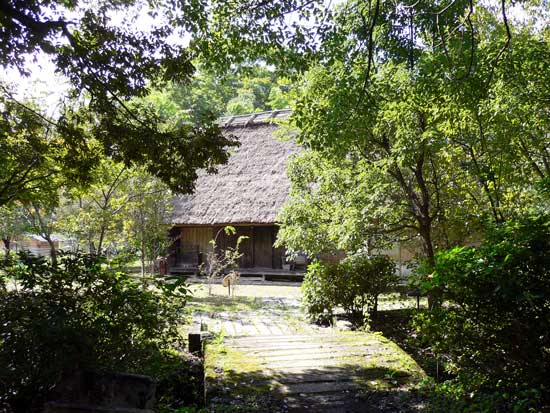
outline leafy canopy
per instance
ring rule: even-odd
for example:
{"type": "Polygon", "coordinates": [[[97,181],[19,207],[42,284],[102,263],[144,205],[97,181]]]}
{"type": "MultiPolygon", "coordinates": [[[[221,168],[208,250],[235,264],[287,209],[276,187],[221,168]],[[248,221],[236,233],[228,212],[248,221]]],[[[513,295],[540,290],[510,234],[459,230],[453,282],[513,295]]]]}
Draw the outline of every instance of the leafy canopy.
{"type": "MultiPolygon", "coordinates": [[[[55,153],[55,143],[68,148],[72,155],[69,164],[83,175],[94,165],[99,153],[129,165],[136,164],[144,166],[148,172],[159,177],[175,191],[188,192],[192,190],[197,168],[204,168],[214,172],[216,165],[227,161],[226,149],[236,143],[230,138],[222,136],[220,130],[212,124],[171,124],[163,113],[138,100],[148,95],[153,86],[159,87],[167,81],[188,82],[194,72],[190,50],[167,39],[171,36],[182,35],[184,30],[194,30],[204,11],[200,3],[166,2],[150,9],[141,1],[103,1],[92,3],[81,1],[12,1],[2,2],[0,9],[0,66],[17,68],[23,74],[27,73],[26,59],[40,54],[54,62],[57,72],[68,78],[72,87],[70,94],[71,101],[56,116],[48,118],[37,108],[17,100],[7,86],[3,86],[0,109],[12,117],[5,117],[0,129],[3,147],[13,145],[8,139],[16,138],[13,129],[18,127],[27,134],[28,154],[44,159],[48,150],[55,153]],[[149,14],[150,28],[138,29],[134,21],[141,14],[149,14]],[[50,130],[56,133],[56,143],[45,137],[50,130]],[[95,151],[89,151],[89,142],[94,142],[95,151]],[[26,123],[18,122],[23,117],[26,123]]],[[[51,166],[46,172],[38,168],[45,162],[14,158],[6,171],[8,182],[13,175],[22,174],[32,164],[30,174],[39,178],[50,176],[51,166]]],[[[26,174],[8,189],[10,193],[0,198],[3,204],[33,186],[26,174]]]]}
{"type": "Polygon", "coordinates": [[[396,239],[418,238],[433,266],[435,249],[463,242],[468,237],[476,237],[486,221],[502,222],[538,202],[533,184],[545,177],[545,150],[548,146],[544,100],[535,89],[548,81],[548,74],[539,69],[539,59],[546,55],[549,47],[542,33],[506,20],[506,10],[493,10],[479,5],[473,10],[468,2],[455,2],[439,14],[429,3],[419,2],[413,7],[400,9],[388,2],[371,2],[372,7],[349,1],[334,13],[334,25],[319,49],[325,54],[321,64],[311,66],[297,95],[293,121],[298,130],[298,141],[314,153],[299,160],[290,169],[294,195],[282,214],[281,239],[297,248],[315,248],[315,243],[307,243],[307,235],[322,241],[318,247],[357,247],[352,243],[346,245],[347,240],[362,239],[366,244],[374,231],[396,239]],[[532,89],[534,100],[527,94],[532,89]]]}

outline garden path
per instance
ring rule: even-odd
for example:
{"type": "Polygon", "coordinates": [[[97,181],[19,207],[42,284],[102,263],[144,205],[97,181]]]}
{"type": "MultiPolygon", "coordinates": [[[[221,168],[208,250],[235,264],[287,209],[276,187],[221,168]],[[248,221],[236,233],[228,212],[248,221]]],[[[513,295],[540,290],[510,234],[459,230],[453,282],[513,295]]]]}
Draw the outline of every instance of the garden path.
{"type": "Polygon", "coordinates": [[[256,298],[237,297],[233,298],[205,297],[195,309],[193,319],[196,324],[204,323],[218,335],[207,347],[206,356],[209,408],[210,412],[393,412],[422,411],[422,399],[410,391],[424,377],[424,373],[412,359],[397,346],[380,335],[362,332],[346,331],[342,323],[336,328],[321,328],[307,324],[296,297],[256,298]]]}

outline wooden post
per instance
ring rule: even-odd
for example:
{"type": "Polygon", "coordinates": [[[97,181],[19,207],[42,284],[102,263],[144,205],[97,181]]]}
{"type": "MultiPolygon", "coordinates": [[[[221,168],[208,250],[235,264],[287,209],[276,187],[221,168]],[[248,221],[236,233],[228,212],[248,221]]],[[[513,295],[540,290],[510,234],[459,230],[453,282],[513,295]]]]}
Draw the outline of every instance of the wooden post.
{"type": "Polygon", "coordinates": [[[200,332],[190,332],[188,335],[188,340],[189,352],[191,353],[202,357],[203,353],[202,342],[202,337],[200,332]]]}
{"type": "Polygon", "coordinates": [[[401,241],[399,241],[398,246],[399,265],[399,276],[402,281],[403,274],[402,273],[402,246],[401,241]]]}
{"type": "Polygon", "coordinates": [[[254,268],[255,266],[255,230],[254,226],[251,226],[251,232],[252,254],[252,260],[251,267],[254,268]]]}

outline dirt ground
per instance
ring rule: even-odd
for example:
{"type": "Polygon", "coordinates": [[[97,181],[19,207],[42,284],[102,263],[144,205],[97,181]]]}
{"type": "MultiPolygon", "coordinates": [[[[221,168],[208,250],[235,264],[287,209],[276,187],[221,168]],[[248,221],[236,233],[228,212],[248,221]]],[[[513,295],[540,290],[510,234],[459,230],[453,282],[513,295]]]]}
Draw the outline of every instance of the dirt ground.
{"type": "MultiPolygon", "coordinates": [[[[257,283],[253,284],[248,284],[240,283],[233,287],[233,295],[236,297],[250,297],[271,298],[275,297],[292,298],[297,298],[301,297],[301,288],[299,283],[274,284],[269,282],[265,282],[262,284],[257,283]]],[[[201,284],[195,283],[191,285],[191,291],[194,297],[208,297],[208,284],[201,284]]],[[[212,296],[229,297],[228,288],[224,287],[218,282],[211,285],[212,296]]]]}

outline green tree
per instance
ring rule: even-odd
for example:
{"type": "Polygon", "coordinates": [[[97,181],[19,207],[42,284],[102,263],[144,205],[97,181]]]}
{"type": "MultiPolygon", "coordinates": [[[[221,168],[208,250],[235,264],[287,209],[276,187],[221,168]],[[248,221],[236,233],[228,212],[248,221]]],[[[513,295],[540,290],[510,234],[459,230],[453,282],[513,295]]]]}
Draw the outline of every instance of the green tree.
{"type": "Polygon", "coordinates": [[[320,0],[282,0],[254,3],[245,0],[228,3],[222,0],[215,0],[210,3],[210,12],[196,33],[192,46],[204,59],[207,66],[226,69],[245,62],[261,60],[288,74],[295,76],[320,63],[330,65],[336,60],[363,59],[365,79],[375,70],[375,65],[382,61],[407,62],[412,66],[427,49],[444,53],[446,74],[455,79],[468,76],[477,65],[473,56],[480,34],[498,31],[498,36],[487,36],[497,52],[492,55],[491,64],[500,62],[514,35],[510,29],[513,15],[526,16],[531,31],[549,35],[543,19],[548,19],[548,8],[545,3],[537,0],[518,3],[506,2],[490,5],[478,0],[464,0],[442,3],[424,0],[415,2],[379,0],[368,1],[352,0],[337,3],[320,0]]]}
{"type": "Polygon", "coordinates": [[[24,205],[24,215],[26,223],[30,233],[38,235],[48,243],[50,250],[50,258],[53,265],[56,265],[58,253],[54,233],[58,232],[59,228],[59,220],[56,212],[56,204],[45,202],[40,203],[35,201],[29,203],[24,205]]]}
{"type": "Polygon", "coordinates": [[[387,2],[373,2],[371,7],[350,1],[334,14],[335,25],[327,37],[333,40],[322,45],[328,60],[309,69],[297,98],[293,119],[298,131],[298,142],[317,154],[318,167],[304,158],[296,169],[291,169],[294,194],[283,215],[282,240],[308,247],[306,232],[333,243],[332,248],[345,246],[348,239],[371,240],[365,230],[369,226],[382,234],[419,239],[429,274],[434,269],[436,249],[462,243],[466,237],[476,237],[487,220],[499,222],[509,219],[536,199],[533,195],[536,179],[542,179],[548,134],[542,96],[535,93],[536,101],[531,108],[528,94],[519,91],[534,89],[548,81],[548,75],[538,68],[538,61],[547,54],[548,43],[542,40],[539,33],[521,34],[521,27],[514,29],[503,8],[500,22],[493,10],[479,6],[474,12],[471,4],[456,2],[449,6],[447,15],[428,13],[431,6],[422,2],[400,11],[387,2]],[[460,39],[455,32],[457,20],[462,22],[460,39]],[[377,26],[384,22],[400,22],[400,26],[377,26]],[[308,215],[304,212],[312,206],[315,213],[308,215]],[[355,221],[345,217],[361,217],[355,221]],[[315,228],[327,229],[324,234],[315,228]]]}
{"type": "Polygon", "coordinates": [[[160,93],[162,97],[161,107],[171,107],[172,116],[190,121],[196,121],[215,118],[226,115],[236,115],[274,109],[283,109],[289,106],[286,96],[290,88],[288,81],[279,80],[277,73],[259,64],[238,66],[218,75],[200,65],[196,75],[191,82],[171,84],[167,89],[160,93]]]}
{"type": "MultiPolygon", "coordinates": [[[[0,7],[0,24],[3,28],[0,38],[0,65],[5,68],[14,67],[24,74],[28,71],[24,61],[35,53],[42,53],[54,63],[58,72],[71,82],[71,106],[64,108],[57,116],[47,117],[37,109],[18,101],[4,86],[0,106],[3,112],[12,113],[14,106],[19,106],[18,113],[25,112],[29,125],[18,124],[17,120],[10,119],[0,126],[0,133],[11,139],[18,138],[11,130],[17,125],[28,134],[34,134],[36,124],[55,130],[58,138],[51,142],[41,133],[34,138],[37,143],[25,154],[53,152],[49,148],[57,143],[70,148],[78,162],[77,170],[98,160],[87,149],[87,143],[94,140],[102,153],[128,165],[139,164],[161,179],[175,191],[187,192],[192,190],[197,168],[204,168],[213,171],[216,165],[227,161],[227,149],[235,144],[230,137],[224,137],[216,126],[211,124],[171,124],[163,113],[150,105],[143,104],[139,99],[148,95],[154,86],[160,86],[168,81],[188,82],[194,71],[188,48],[168,42],[167,38],[184,28],[194,32],[204,19],[204,4],[167,2],[150,9],[135,1],[119,3],[107,0],[92,4],[80,1],[6,1],[0,7]],[[140,14],[148,14],[153,22],[147,30],[138,30],[132,20],[140,14]]],[[[15,195],[32,187],[37,181],[34,173],[39,165],[36,161],[22,159],[12,158],[10,168],[2,168],[6,178],[0,181],[5,187],[4,180],[11,184],[8,193],[1,187],[0,202],[4,203],[15,195]]],[[[9,165],[3,158],[3,165],[9,165]]]]}
{"type": "Polygon", "coordinates": [[[361,73],[349,73],[339,62],[334,68],[313,70],[308,78],[308,86],[296,108],[295,117],[300,133],[298,138],[300,142],[321,154],[347,166],[352,179],[357,179],[359,173],[352,172],[357,164],[363,181],[359,189],[356,185],[347,185],[350,191],[364,191],[362,197],[363,211],[373,223],[382,218],[386,223],[377,226],[385,232],[396,232],[403,231],[418,235],[426,257],[433,264],[436,245],[440,241],[436,238],[435,227],[446,219],[447,205],[452,202],[454,195],[449,189],[459,185],[461,170],[455,170],[449,162],[453,149],[446,146],[445,137],[438,132],[437,103],[423,82],[413,78],[407,68],[402,65],[388,64],[369,80],[369,97],[365,97],[360,110],[355,110],[358,95],[362,92],[361,73]]]}
{"type": "Polygon", "coordinates": [[[290,93],[292,89],[292,80],[288,78],[278,78],[276,86],[272,87],[270,91],[268,104],[270,108],[274,110],[281,109],[285,109],[290,107],[290,93]]]}
{"type": "Polygon", "coordinates": [[[227,104],[226,115],[235,115],[249,113],[253,113],[255,110],[255,98],[254,93],[250,90],[244,89],[238,91],[238,95],[230,100],[227,104]]]}
{"type": "Polygon", "coordinates": [[[391,227],[391,219],[397,215],[398,210],[390,199],[381,198],[384,194],[372,184],[379,180],[378,185],[386,187],[379,172],[369,168],[369,164],[360,159],[350,159],[338,160],[329,158],[316,151],[305,151],[292,159],[287,172],[291,182],[290,197],[279,213],[278,220],[281,223],[277,243],[296,251],[304,251],[309,257],[320,257],[328,255],[336,255],[338,251],[355,251],[366,248],[371,253],[373,248],[385,246],[391,238],[399,237],[399,232],[386,231],[386,236],[380,236],[386,228],[391,227]]]}
{"type": "Polygon", "coordinates": [[[229,100],[234,97],[238,82],[237,77],[230,73],[226,73],[216,74],[215,72],[207,70],[200,66],[196,75],[189,83],[172,83],[168,88],[162,91],[167,100],[176,106],[179,111],[183,111],[182,119],[191,120],[210,119],[214,119],[223,115],[229,100]]]}
{"type": "Polygon", "coordinates": [[[442,290],[449,305],[430,312],[421,311],[415,317],[415,324],[421,334],[421,340],[429,342],[432,351],[441,356],[443,368],[451,373],[450,382],[458,385],[451,387],[448,382],[440,389],[452,398],[469,399],[474,409],[488,411],[520,411],[539,410],[548,400],[548,394],[545,389],[549,383],[547,372],[550,365],[550,358],[547,350],[550,340],[548,332],[550,320],[547,316],[548,295],[550,288],[549,259],[549,216],[541,215],[534,217],[526,217],[502,224],[493,225],[486,235],[485,241],[478,248],[460,247],[438,253],[435,274],[427,282],[442,290]]]}
{"type": "Polygon", "coordinates": [[[12,248],[12,244],[15,240],[23,235],[28,229],[24,219],[23,209],[20,205],[13,203],[12,204],[6,205],[0,207],[0,238],[3,242],[6,255],[8,255],[12,248]]]}
{"type": "Polygon", "coordinates": [[[141,265],[141,275],[145,276],[147,263],[152,267],[153,262],[159,255],[164,255],[169,244],[168,234],[172,207],[171,200],[172,194],[164,184],[142,170],[137,170],[128,180],[128,194],[123,213],[124,224],[124,232],[132,246],[137,249],[141,265]]]}
{"type": "MultiPolygon", "coordinates": [[[[442,79],[434,79],[435,86],[443,100],[439,112],[441,120],[439,130],[448,137],[449,143],[455,147],[457,159],[452,161],[466,172],[469,180],[477,183],[478,188],[470,187],[468,198],[472,209],[485,216],[486,221],[501,222],[514,218],[530,204],[538,202],[535,188],[536,182],[545,181],[547,156],[545,148],[548,144],[548,117],[543,109],[545,99],[538,90],[550,81],[548,73],[540,68],[539,60],[548,58],[550,51],[549,44],[536,35],[526,34],[523,27],[513,28],[515,35],[500,65],[492,66],[491,61],[497,51],[492,43],[486,39],[480,39],[476,52],[477,69],[466,79],[455,82],[449,82],[442,79]]],[[[427,64],[434,66],[442,65],[443,56],[431,56],[427,64]]]]}
{"type": "MultiPolygon", "coordinates": [[[[76,153],[81,151],[67,142],[61,142],[55,130],[47,120],[35,115],[38,103],[18,104],[4,94],[0,94],[0,166],[0,205],[5,205],[15,200],[28,201],[35,198],[41,192],[49,192],[61,182],[61,177],[65,177],[67,181],[82,181],[86,179],[88,169],[84,164],[79,162],[76,153]]],[[[88,159],[92,158],[94,153],[84,141],[81,150],[89,151],[88,159]]]]}
{"type": "Polygon", "coordinates": [[[112,256],[125,252],[138,251],[143,275],[146,270],[146,264],[163,254],[168,242],[168,227],[171,210],[170,200],[172,195],[166,185],[142,168],[129,168],[105,158],[93,176],[94,182],[86,188],[71,191],[61,198],[61,202],[57,212],[61,217],[62,228],[65,233],[75,240],[78,245],[91,254],[112,256]]]}
{"type": "Polygon", "coordinates": [[[104,159],[92,175],[93,182],[83,189],[76,189],[67,193],[63,200],[59,213],[63,216],[63,231],[75,239],[78,245],[85,245],[85,249],[91,254],[104,254],[106,245],[120,244],[123,219],[122,216],[128,197],[127,191],[130,172],[124,165],[114,162],[108,159],[104,159]]]}

